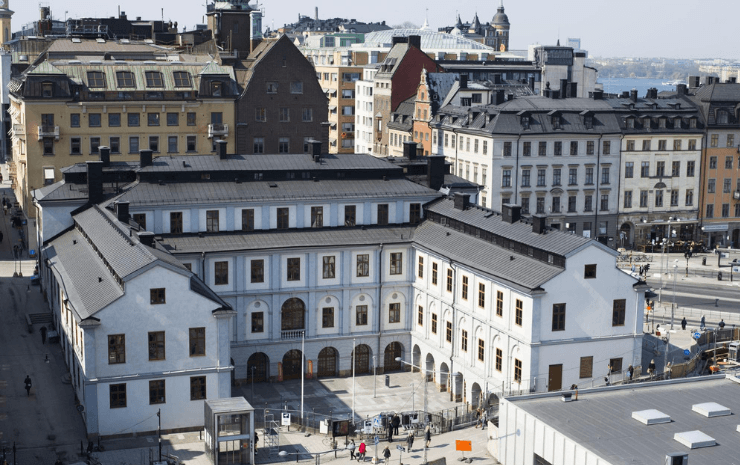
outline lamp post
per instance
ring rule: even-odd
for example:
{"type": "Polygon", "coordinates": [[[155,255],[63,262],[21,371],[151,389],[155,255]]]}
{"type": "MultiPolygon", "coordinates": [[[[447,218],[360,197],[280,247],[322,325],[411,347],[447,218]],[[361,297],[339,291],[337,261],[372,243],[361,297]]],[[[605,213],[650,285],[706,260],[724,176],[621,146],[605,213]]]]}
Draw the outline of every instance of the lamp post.
{"type": "MultiPolygon", "coordinates": [[[[428,382],[427,370],[413,364],[405,361],[400,358],[402,357],[396,357],[395,360],[404,364],[409,365],[418,369],[423,372],[424,380],[424,398],[423,417],[423,421],[422,426],[426,427],[428,422],[427,411],[428,398],[427,397],[427,380],[428,382]]],[[[424,453],[423,458],[422,465],[427,465],[427,447],[425,441],[424,449],[424,453]]]]}
{"type": "MultiPolygon", "coordinates": [[[[355,368],[356,364],[354,362],[352,365],[352,413],[351,424],[354,425],[355,411],[355,368]]],[[[355,354],[356,344],[356,339],[353,338],[353,352],[351,353],[355,354]]]]}
{"type": "Polygon", "coordinates": [[[253,405],[254,403],[254,375],[256,367],[255,365],[251,366],[251,398],[253,405]]]}
{"type": "Polygon", "coordinates": [[[671,311],[671,318],[670,329],[673,330],[674,320],[674,314],[676,303],[675,301],[676,297],[676,281],[677,275],[678,259],[676,259],[674,263],[673,280],[673,299],[671,311]]]}
{"type": "Polygon", "coordinates": [[[376,369],[377,364],[376,361],[377,360],[375,355],[373,355],[373,369],[374,385],[373,398],[376,398],[376,386],[377,382],[376,369]]]}

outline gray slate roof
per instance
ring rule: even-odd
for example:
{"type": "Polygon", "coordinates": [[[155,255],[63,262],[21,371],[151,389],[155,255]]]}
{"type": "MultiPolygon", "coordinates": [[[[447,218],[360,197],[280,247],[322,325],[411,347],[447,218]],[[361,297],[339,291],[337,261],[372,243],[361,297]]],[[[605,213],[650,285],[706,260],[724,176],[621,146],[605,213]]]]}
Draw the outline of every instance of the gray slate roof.
{"type": "Polygon", "coordinates": [[[70,184],[66,184],[65,181],[59,181],[50,185],[34,190],[34,198],[38,201],[75,200],[84,200],[88,198],[87,185],[70,184]]]}
{"type": "Polygon", "coordinates": [[[390,179],[386,181],[378,180],[323,180],[316,182],[309,180],[289,180],[272,182],[264,181],[243,182],[239,184],[231,182],[190,182],[157,184],[149,183],[135,183],[117,200],[130,202],[132,206],[190,204],[205,204],[217,202],[287,201],[305,200],[386,198],[391,199],[434,195],[435,191],[405,179],[390,179]],[[277,187],[269,187],[272,183],[277,187]]]}
{"type": "Polygon", "coordinates": [[[302,229],[295,230],[243,232],[206,234],[201,237],[194,235],[175,236],[171,235],[164,237],[160,243],[173,254],[180,254],[263,250],[285,248],[324,247],[328,246],[339,247],[356,247],[383,244],[402,244],[411,242],[415,228],[411,226],[399,226],[384,227],[350,228],[302,229]]]}
{"type": "Polygon", "coordinates": [[[729,379],[692,378],[692,382],[658,385],[647,383],[616,390],[580,391],[578,401],[567,403],[561,401],[560,396],[519,400],[511,398],[513,404],[596,454],[613,465],[654,464],[664,463],[666,454],[674,452],[689,453],[689,464],[740,464],[737,427],[740,410],[740,385],[729,379]],[[674,433],[698,430],[716,439],[719,445],[691,450],[674,440],[674,433]],[[654,408],[670,416],[672,421],[664,424],[645,425],[631,418],[631,412],[654,408]],[[705,402],[716,402],[730,409],[733,415],[709,418],[692,411],[692,405],[705,402]]]}
{"type": "Polygon", "coordinates": [[[427,249],[458,262],[508,282],[515,288],[529,290],[538,288],[565,270],[561,268],[546,264],[532,258],[511,252],[503,248],[461,232],[451,229],[430,221],[425,221],[416,230],[414,234],[414,242],[427,249]]]}
{"type": "Polygon", "coordinates": [[[397,109],[393,113],[393,115],[396,119],[387,123],[388,128],[402,131],[410,133],[413,127],[413,120],[415,104],[415,95],[400,103],[397,109]]]}
{"type": "Polygon", "coordinates": [[[463,211],[454,208],[454,201],[449,198],[445,198],[426,206],[426,210],[460,221],[509,239],[555,254],[564,256],[592,242],[590,239],[569,233],[551,230],[544,234],[537,234],[532,231],[532,226],[522,221],[511,224],[504,222],[500,213],[490,216],[493,211],[473,206],[463,211]]]}

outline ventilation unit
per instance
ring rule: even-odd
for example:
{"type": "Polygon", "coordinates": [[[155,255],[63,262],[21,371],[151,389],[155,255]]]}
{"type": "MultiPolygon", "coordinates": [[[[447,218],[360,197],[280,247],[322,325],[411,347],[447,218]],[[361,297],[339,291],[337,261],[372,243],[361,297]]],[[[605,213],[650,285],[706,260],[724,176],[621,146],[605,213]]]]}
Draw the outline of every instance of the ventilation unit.
{"type": "Polygon", "coordinates": [[[672,453],[665,456],[665,465],[688,465],[688,454],[684,453],[672,453]]]}

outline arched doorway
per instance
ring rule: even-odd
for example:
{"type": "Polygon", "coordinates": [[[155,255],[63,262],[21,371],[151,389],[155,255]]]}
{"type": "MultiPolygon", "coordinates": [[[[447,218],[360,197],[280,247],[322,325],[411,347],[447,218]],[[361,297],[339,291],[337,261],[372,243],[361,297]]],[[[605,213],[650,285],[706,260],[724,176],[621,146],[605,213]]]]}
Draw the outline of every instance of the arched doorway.
{"type": "Polygon", "coordinates": [[[300,330],[305,329],[305,304],[300,298],[290,298],[283,303],[281,310],[281,330],[283,331],[300,330]]]}
{"type": "Polygon", "coordinates": [[[631,247],[633,242],[632,233],[632,225],[629,223],[623,223],[620,228],[619,247],[631,247]]]}
{"type": "Polygon", "coordinates": [[[471,407],[475,409],[482,405],[482,398],[481,400],[482,391],[480,386],[477,382],[472,384],[471,391],[471,395],[470,399],[471,407]]]}
{"type": "Polygon", "coordinates": [[[284,355],[282,363],[283,365],[283,380],[297,379],[301,377],[302,353],[299,349],[294,349],[289,351],[284,355]]]}
{"type": "Polygon", "coordinates": [[[326,347],[319,352],[318,357],[318,376],[336,376],[337,374],[338,351],[332,347],[326,347]]]}
{"type": "Polygon", "coordinates": [[[396,358],[401,358],[403,355],[403,346],[398,342],[392,342],[385,348],[384,359],[384,372],[397,371],[401,369],[402,365],[401,361],[396,361],[396,358]]]}
{"type": "Polygon", "coordinates": [[[416,372],[420,371],[420,369],[415,367],[421,367],[421,350],[418,345],[414,345],[412,353],[412,362],[414,366],[413,368],[412,366],[412,372],[416,372]]]}
{"type": "Polygon", "coordinates": [[[440,367],[439,388],[440,392],[445,392],[448,390],[449,370],[448,365],[443,362],[440,367]]]}
{"type": "Polygon", "coordinates": [[[261,352],[259,352],[251,355],[248,360],[247,365],[247,381],[262,382],[267,381],[269,377],[269,359],[267,355],[261,352]]]}
{"type": "Polygon", "coordinates": [[[425,364],[425,368],[426,372],[427,380],[432,382],[436,382],[436,374],[434,362],[434,358],[430,352],[426,357],[425,364]]]}
{"type": "Polygon", "coordinates": [[[356,346],[355,350],[352,354],[352,362],[355,368],[355,374],[364,374],[370,372],[370,360],[371,354],[370,347],[365,344],[361,344],[356,346]],[[354,357],[356,352],[356,358],[354,357]]]}

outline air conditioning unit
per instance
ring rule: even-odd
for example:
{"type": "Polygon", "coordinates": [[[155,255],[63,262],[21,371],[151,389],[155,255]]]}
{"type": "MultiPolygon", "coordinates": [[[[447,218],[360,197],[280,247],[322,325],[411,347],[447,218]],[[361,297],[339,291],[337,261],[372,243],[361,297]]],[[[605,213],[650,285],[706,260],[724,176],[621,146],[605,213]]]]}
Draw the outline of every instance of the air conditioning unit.
{"type": "Polygon", "coordinates": [[[688,465],[688,453],[670,453],[665,456],[665,465],[688,465]]]}
{"type": "Polygon", "coordinates": [[[567,392],[566,392],[561,395],[561,400],[564,402],[571,402],[575,400],[573,393],[567,392]]]}
{"type": "Polygon", "coordinates": [[[733,194],[733,199],[738,200],[740,200],[740,191],[734,191],[733,194]]]}

